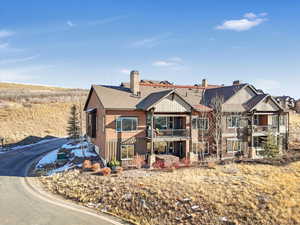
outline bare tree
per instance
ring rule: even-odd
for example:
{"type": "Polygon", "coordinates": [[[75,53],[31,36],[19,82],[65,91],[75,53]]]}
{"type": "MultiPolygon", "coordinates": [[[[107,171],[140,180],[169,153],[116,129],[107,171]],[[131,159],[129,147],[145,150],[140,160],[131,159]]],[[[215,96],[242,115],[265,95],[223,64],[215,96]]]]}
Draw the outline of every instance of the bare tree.
{"type": "Polygon", "coordinates": [[[213,125],[214,130],[212,133],[213,138],[215,143],[216,148],[216,152],[217,156],[218,157],[222,158],[222,125],[223,113],[223,109],[224,97],[222,96],[216,95],[216,96],[212,98],[210,105],[213,110],[213,125]]]}

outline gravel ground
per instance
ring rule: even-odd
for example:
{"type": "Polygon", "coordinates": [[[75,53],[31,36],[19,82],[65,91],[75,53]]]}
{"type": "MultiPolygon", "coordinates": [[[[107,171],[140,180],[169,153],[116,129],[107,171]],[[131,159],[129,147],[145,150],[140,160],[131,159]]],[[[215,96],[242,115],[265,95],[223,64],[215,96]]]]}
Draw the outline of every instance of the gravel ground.
{"type": "Polygon", "coordinates": [[[295,162],[286,166],[233,164],[218,166],[214,169],[198,168],[187,168],[169,172],[141,170],[132,170],[106,177],[83,173],[79,169],[47,177],[41,177],[42,182],[48,190],[78,202],[88,207],[104,212],[108,212],[136,222],[140,224],[268,224],[300,224],[300,162],[295,162]]]}

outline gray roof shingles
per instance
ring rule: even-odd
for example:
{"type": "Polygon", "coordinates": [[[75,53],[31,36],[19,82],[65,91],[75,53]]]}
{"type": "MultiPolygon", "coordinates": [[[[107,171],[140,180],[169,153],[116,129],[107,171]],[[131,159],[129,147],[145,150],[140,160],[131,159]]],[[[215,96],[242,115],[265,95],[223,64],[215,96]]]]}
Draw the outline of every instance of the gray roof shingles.
{"type": "Polygon", "coordinates": [[[224,103],[238,91],[244,87],[248,85],[249,84],[239,84],[241,85],[236,85],[220,87],[218,88],[206,89],[204,92],[202,103],[203,104],[210,107],[212,99],[217,96],[220,96],[224,98],[224,103]]]}

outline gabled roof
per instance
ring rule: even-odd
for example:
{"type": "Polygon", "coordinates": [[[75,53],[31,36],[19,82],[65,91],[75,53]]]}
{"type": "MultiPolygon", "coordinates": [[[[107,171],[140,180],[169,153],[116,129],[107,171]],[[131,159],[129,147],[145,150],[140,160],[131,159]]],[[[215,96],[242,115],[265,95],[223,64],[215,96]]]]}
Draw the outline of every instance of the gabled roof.
{"type": "Polygon", "coordinates": [[[256,96],[255,96],[249,100],[249,101],[244,104],[244,106],[247,110],[251,111],[256,105],[268,96],[270,95],[264,94],[260,94],[256,96]]]}
{"type": "Polygon", "coordinates": [[[219,96],[223,97],[224,101],[224,103],[230,98],[237,92],[243,88],[247,86],[249,86],[249,84],[242,84],[238,85],[224,86],[223,87],[207,89],[204,92],[203,98],[202,100],[202,104],[209,106],[211,105],[211,102],[214,97],[219,96]]]}
{"type": "Polygon", "coordinates": [[[147,97],[140,102],[139,103],[137,106],[138,109],[146,110],[148,109],[160,100],[165,97],[174,92],[174,90],[165,90],[167,91],[162,91],[149,94],[147,97]]]}
{"type": "Polygon", "coordinates": [[[101,103],[105,109],[126,109],[131,110],[140,109],[136,106],[143,107],[142,103],[143,104],[147,104],[143,101],[154,101],[153,98],[157,98],[165,93],[175,90],[178,95],[191,106],[195,105],[200,104],[201,99],[203,90],[201,89],[187,88],[174,88],[174,86],[148,86],[140,85],[140,89],[141,95],[138,97],[133,95],[127,83],[122,83],[124,84],[120,86],[98,85],[92,85],[87,102],[88,102],[92,91],[94,91],[98,98],[101,103]],[[147,97],[153,93],[152,97],[147,97]],[[158,93],[160,94],[153,94],[158,93]]]}
{"type": "Polygon", "coordinates": [[[276,106],[281,110],[284,110],[280,104],[278,104],[278,103],[273,97],[268,94],[260,94],[256,96],[255,96],[246,103],[245,102],[244,106],[248,111],[252,111],[258,104],[267,98],[271,99],[276,106]]]}

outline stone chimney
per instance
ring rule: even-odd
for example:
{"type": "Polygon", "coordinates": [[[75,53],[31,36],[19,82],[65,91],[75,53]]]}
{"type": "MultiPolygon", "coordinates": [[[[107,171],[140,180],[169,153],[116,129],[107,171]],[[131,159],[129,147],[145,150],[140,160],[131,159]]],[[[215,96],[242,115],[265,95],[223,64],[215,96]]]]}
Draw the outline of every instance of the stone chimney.
{"type": "Polygon", "coordinates": [[[202,87],[206,88],[208,85],[208,83],[206,79],[203,79],[202,82],[202,87]]]}
{"type": "Polygon", "coordinates": [[[137,96],[140,95],[140,79],[139,72],[134,70],[130,72],[130,88],[132,93],[137,96]]]}
{"type": "Polygon", "coordinates": [[[233,80],[233,85],[240,85],[241,83],[241,81],[239,80],[235,80],[234,82],[233,80]]]}

